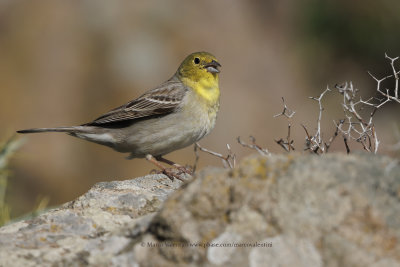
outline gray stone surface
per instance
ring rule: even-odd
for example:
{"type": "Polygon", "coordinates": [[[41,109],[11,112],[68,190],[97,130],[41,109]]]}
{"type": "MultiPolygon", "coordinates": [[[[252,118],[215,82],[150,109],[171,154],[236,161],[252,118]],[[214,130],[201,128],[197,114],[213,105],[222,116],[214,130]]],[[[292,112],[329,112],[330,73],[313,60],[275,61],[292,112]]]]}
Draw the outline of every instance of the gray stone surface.
{"type": "Polygon", "coordinates": [[[180,181],[173,182],[162,176],[147,176],[128,181],[100,183],[83,196],[58,209],[49,211],[31,220],[19,222],[0,228],[0,266],[78,266],[82,265],[101,266],[277,266],[400,266],[400,166],[397,160],[386,157],[363,154],[333,154],[322,156],[290,154],[265,157],[254,155],[243,160],[235,170],[209,168],[199,172],[195,179],[182,185],[180,181]]]}
{"type": "Polygon", "coordinates": [[[119,258],[115,256],[127,247],[132,242],[134,235],[139,235],[147,229],[154,215],[170,193],[174,192],[183,183],[178,180],[172,181],[163,175],[149,175],[131,180],[98,183],[84,195],[75,200],[65,204],[59,208],[51,210],[31,220],[17,222],[0,228],[0,266],[25,266],[82,265],[105,266],[109,263],[118,266],[129,266],[134,260],[130,256],[119,258]]]}

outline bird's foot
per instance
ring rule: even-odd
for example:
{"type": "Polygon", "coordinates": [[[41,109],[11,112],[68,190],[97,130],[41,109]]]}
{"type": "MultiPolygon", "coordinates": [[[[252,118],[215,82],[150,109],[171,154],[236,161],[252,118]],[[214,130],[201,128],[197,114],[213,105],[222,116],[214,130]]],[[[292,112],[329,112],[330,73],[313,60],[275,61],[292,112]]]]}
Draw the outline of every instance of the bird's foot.
{"type": "Polygon", "coordinates": [[[162,170],[162,173],[172,180],[177,179],[183,182],[186,181],[180,176],[183,174],[179,169],[175,168],[164,168],[166,169],[162,170]]]}
{"type": "Polygon", "coordinates": [[[149,173],[154,174],[163,174],[167,176],[172,181],[175,179],[177,179],[181,181],[184,181],[183,177],[182,179],[181,176],[183,174],[190,174],[188,173],[183,171],[177,168],[164,168],[160,170],[154,169],[149,173]]]}
{"type": "Polygon", "coordinates": [[[180,172],[181,173],[187,174],[192,176],[193,174],[193,168],[190,166],[189,165],[183,166],[177,164],[175,165],[174,165],[176,169],[178,169],[180,172]]]}
{"type": "Polygon", "coordinates": [[[163,158],[157,158],[157,159],[150,155],[146,155],[146,159],[151,162],[159,168],[161,170],[154,170],[154,169],[150,172],[153,173],[163,174],[165,175],[172,180],[177,179],[181,181],[185,181],[186,180],[182,178],[182,176],[187,175],[193,176],[193,172],[192,168],[188,167],[185,167],[167,160],[163,158]],[[162,161],[174,167],[171,168],[165,168],[165,167],[161,165],[159,161],[162,161]]]}

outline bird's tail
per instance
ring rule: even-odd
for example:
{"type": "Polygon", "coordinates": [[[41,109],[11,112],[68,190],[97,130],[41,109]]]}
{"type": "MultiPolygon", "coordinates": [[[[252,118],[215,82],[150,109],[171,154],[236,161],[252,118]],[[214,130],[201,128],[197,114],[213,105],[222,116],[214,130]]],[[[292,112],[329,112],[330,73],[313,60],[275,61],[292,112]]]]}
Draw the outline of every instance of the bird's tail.
{"type": "Polygon", "coordinates": [[[32,133],[53,132],[59,132],[74,133],[78,133],[87,132],[87,127],[83,126],[72,126],[70,127],[64,127],[46,128],[37,128],[21,130],[17,131],[17,133],[23,133],[21,134],[32,133]]]}

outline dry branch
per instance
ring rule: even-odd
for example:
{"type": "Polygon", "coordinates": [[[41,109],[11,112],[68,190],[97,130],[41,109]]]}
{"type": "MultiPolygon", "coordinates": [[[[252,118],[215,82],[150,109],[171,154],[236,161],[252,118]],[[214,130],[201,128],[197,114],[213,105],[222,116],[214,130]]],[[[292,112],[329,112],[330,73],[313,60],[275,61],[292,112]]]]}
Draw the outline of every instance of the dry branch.
{"type": "Polygon", "coordinates": [[[239,136],[237,139],[238,143],[245,147],[256,150],[259,153],[264,156],[270,156],[271,154],[268,150],[263,148],[260,146],[256,144],[256,140],[253,136],[249,136],[249,138],[251,142],[251,144],[248,144],[242,141],[239,136]]]}
{"type": "Polygon", "coordinates": [[[199,143],[195,143],[194,149],[196,156],[195,164],[193,169],[195,170],[197,166],[198,158],[197,149],[199,149],[201,151],[205,152],[221,159],[223,164],[225,168],[229,168],[228,167],[232,169],[235,167],[236,163],[236,155],[233,153],[229,144],[227,144],[228,154],[225,156],[219,153],[212,151],[201,146],[200,145],[199,143]]]}

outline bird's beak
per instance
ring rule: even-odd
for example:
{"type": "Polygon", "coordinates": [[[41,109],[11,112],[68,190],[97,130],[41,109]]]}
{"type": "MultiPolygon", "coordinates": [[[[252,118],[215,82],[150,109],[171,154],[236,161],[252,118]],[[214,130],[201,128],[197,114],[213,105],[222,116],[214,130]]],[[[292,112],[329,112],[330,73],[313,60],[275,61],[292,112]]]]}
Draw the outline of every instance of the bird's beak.
{"type": "Polygon", "coordinates": [[[222,66],[221,65],[221,64],[214,60],[211,61],[211,62],[204,65],[204,67],[208,72],[213,73],[218,73],[221,71],[217,68],[222,66]]]}

